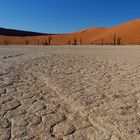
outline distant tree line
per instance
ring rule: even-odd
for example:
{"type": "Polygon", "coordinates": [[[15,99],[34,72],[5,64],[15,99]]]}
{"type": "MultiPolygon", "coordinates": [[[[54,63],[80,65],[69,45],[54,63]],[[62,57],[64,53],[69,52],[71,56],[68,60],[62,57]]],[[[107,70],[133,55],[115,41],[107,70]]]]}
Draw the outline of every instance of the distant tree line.
{"type": "Polygon", "coordinates": [[[74,40],[73,38],[71,42],[71,40],[68,40],[67,45],[82,45],[82,38],[78,38],[80,39],[78,41],[75,37],[74,40]]]}
{"type": "MultiPolygon", "coordinates": [[[[105,40],[104,39],[96,40],[92,43],[92,42],[89,44],[94,45],[123,45],[122,40],[122,38],[116,34],[114,34],[109,38],[111,38],[111,42],[107,42],[109,43],[105,42],[105,40]]],[[[69,40],[67,41],[67,45],[81,45],[85,43],[82,42],[82,38],[76,39],[75,37],[73,40],[69,40]]]]}
{"type": "MultiPolygon", "coordinates": [[[[52,42],[53,38],[50,34],[47,39],[45,39],[42,43],[42,45],[51,45],[51,40],[52,42]]],[[[39,44],[39,43],[38,42],[38,44],[39,44]]]]}
{"type": "MultiPolygon", "coordinates": [[[[116,34],[112,34],[114,35],[110,36],[111,40],[111,42],[105,42],[105,41],[104,39],[94,40],[96,41],[89,43],[92,45],[123,45],[122,40],[122,38],[116,34]]],[[[79,39],[75,38],[74,38],[70,40],[68,40],[66,44],[69,45],[80,45],[84,44],[82,39],[81,36],[79,39]]],[[[52,35],[48,35],[48,37],[44,40],[43,41],[37,40],[37,45],[51,45],[51,43],[53,39],[52,35]]],[[[10,43],[11,42],[7,39],[5,39],[3,43],[5,45],[9,45],[10,43]]],[[[25,45],[27,45],[31,44],[29,40],[30,39],[26,39],[25,41],[25,45]]]]}
{"type": "MultiPolygon", "coordinates": [[[[37,40],[37,45],[51,45],[51,42],[53,38],[50,34],[47,39],[43,40],[44,41],[37,40]]],[[[25,45],[29,45],[30,42],[27,38],[25,41],[25,45]]]]}
{"type": "Polygon", "coordinates": [[[112,42],[106,42],[106,44],[104,39],[96,40],[92,43],[90,44],[95,45],[123,45],[122,40],[122,38],[116,34],[115,34],[111,36],[110,35],[111,41],[112,42]]]}

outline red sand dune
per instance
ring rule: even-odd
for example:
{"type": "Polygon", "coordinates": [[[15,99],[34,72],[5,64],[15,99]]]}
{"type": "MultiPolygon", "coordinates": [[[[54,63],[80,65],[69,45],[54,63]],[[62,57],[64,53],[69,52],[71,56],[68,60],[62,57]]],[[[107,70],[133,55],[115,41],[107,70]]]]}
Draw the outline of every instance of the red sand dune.
{"type": "MultiPolygon", "coordinates": [[[[66,45],[67,44],[74,44],[74,42],[77,44],[112,44],[114,43],[113,38],[115,34],[116,36],[116,40],[119,39],[121,45],[122,44],[133,44],[137,45],[140,44],[140,19],[132,21],[131,21],[117,26],[112,28],[91,28],[84,30],[72,33],[59,35],[51,35],[53,39],[52,38],[51,44],[61,45],[62,44],[66,45]],[[77,41],[74,41],[75,40],[77,41]]],[[[29,36],[31,35],[26,34],[26,36],[18,36],[20,35],[14,36],[5,36],[0,34],[0,44],[6,44],[22,45],[26,44],[33,45],[43,44],[43,42],[48,41],[48,35],[41,35],[41,33],[38,37],[38,34],[34,36],[29,36]]]]}

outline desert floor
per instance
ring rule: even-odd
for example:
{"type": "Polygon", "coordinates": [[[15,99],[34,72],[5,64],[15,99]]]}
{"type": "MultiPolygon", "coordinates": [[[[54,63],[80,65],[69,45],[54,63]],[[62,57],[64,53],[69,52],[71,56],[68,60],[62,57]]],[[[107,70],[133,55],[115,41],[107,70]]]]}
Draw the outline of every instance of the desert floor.
{"type": "Polygon", "coordinates": [[[62,140],[140,140],[140,46],[58,46],[42,47],[36,46],[31,46],[27,47],[23,46],[11,46],[7,47],[1,46],[0,49],[0,140],[62,140]]]}

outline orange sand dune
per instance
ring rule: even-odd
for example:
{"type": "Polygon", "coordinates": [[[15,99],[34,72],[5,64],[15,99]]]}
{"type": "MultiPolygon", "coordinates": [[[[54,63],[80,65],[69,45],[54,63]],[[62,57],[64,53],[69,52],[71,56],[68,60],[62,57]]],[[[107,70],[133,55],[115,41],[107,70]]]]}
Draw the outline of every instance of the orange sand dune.
{"type": "MultiPolygon", "coordinates": [[[[54,45],[54,44],[58,45],[65,44],[63,45],[70,44],[113,44],[114,42],[114,36],[116,36],[116,40],[119,39],[120,39],[120,44],[133,44],[137,45],[140,44],[140,19],[136,19],[138,20],[131,21],[117,26],[112,28],[91,28],[84,30],[72,33],[59,35],[51,35],[53,39],[51,40],[51,44],[54,45]]],[[[33,45],[39,45],[44,44],[44,42],[48,41],[48,35],[34,36],[19,37],[17,36],[5,36],[1,35],[0,38],[0,44],[6,44],[22,45],[26,44],[33,45]]]]}

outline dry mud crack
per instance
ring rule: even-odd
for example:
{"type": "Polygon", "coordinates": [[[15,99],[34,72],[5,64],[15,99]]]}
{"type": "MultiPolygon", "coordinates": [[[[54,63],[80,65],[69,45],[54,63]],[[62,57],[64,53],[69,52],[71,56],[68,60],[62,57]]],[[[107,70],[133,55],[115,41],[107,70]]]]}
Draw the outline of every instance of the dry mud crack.
{"type": "Polygon", "coordinates": [[[0,140],[71,140],[140,140],[140,67],[139,63],[140,61],[140,50],[138,46],[130,47],[123,47],[123,46],[116,48],[111,46],[107,47],[84,46],[82,47],[57,47],[54,46],[50,47],[19,47],[7,48],[1,47],[0,50],[0,140]],[[11,57],[4,57],[5,56],[13,56],[11,57]]]}

